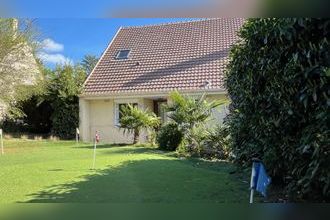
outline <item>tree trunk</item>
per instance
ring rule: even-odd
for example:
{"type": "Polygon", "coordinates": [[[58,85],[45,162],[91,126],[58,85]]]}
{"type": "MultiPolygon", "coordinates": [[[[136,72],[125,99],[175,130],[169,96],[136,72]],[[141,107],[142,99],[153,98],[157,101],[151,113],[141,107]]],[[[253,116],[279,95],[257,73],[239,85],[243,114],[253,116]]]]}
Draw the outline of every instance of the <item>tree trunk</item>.
{"type": "Polygon", "coordinates": [[[135,128],[134,132],[133,136],[134,134],[133,144],[137,144],[138,143],[139,135],[139,131],[140,130],[136,129],[135,128]]]}

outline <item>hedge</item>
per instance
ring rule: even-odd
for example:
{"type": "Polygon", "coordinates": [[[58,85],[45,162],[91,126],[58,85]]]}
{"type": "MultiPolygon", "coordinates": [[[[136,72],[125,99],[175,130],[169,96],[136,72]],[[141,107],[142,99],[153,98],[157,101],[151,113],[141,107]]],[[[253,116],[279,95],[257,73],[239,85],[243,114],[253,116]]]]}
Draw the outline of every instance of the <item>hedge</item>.
{"type": "Polygon", "coordinates": [[[330,195],[330,146],[329,141],[330,107],[330,83],[330,58],[329,54],[330,24],[330,19],[315,19],[303,18],[281,19],[270,18],[268,19],[249,19],[244,25],[239,34],[241,39],[232,49],[230,55],[230,61],[226,75],[226,84],[232,103],[230,107],[230,113],[227,119],[233,141],[231,147],[235,156],[235,162],[245,166],[250,165],[252,157],[258,157],[262,159],[273,179],[273,183],[284,184],[289,200],[296,201],[304,200],[315,201],[329,201],[330,195]]]}

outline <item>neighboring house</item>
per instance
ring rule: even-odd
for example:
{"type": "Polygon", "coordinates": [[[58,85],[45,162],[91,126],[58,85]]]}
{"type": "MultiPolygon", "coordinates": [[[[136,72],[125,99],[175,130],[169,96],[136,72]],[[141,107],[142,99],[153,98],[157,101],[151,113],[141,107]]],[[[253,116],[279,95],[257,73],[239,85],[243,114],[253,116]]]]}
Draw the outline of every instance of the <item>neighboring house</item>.
{"type": "MultiPolygon", "coordinates": [[[[167,102],[169,93],[174,90],[190,95],[199,95],[206,94],[209,100],[226,98],[226,91],[224,85],[224,70],[227,62],[230,48],[238,39],[237,32],[245,20],[233,18],[234,19],[213,19],[137,27],[121,27],[107,48],[96,66],[84,84],[84,91],[80,98],[80,133],[83,141],[92,141],[97,130],[102,140],[109,143],[126,143],[132,141],[132,137],[123,134],[119,128],[120,108],[128,103],[135,104],[142,108],[147,108],[153,111],[164,120],[166,120],[164,113],[161,109],[161,105],[167,102]]],[[[225,114],[224,109],[214,113],[214,117],[221,121],[225,114]]],[[[147,135],[143,134],[140,138],[142,142],[146,140],[147,135]]]]}
{"type": "MultiPolygon", "coordinates": [[[[20,78],[20,80],[15,81],[23,85],[34,85],[39,77],[42,75],[40,71],[39,66],[34,55],[31,47],[26,44],[22,44],[19,49],[12,53],[7,56],[0,64],[0,72],[8,69],[13,75],[13,79],[17,76],[24,76],[24,78],[20,78]]],[[[0,98],[0,122],[3,120],[6,114],[7,105],[0,98]]],[[[18,29],[18,20],[12,18],[14,31],[18,29]]],[[[15,84],[11,85],[6,85],[10,91],[14,92],[14,88],[15,84]]],[[[3,83],[1,83],[1,77],[0,79],[0,86],[3,86],[3,83]]]]}

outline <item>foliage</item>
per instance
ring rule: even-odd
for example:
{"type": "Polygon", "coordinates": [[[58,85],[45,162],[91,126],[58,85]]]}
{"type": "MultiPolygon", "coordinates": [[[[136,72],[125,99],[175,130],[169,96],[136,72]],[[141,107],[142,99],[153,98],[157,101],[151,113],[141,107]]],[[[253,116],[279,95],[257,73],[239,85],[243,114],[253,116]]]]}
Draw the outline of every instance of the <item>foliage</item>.
{"type": "Polygon", "coordinates": [[[75,135],[75,131],[79,124],[79,100],[78,96],[81,92],[82,86],[86,76],[84,70],[79,66],[74,67],[69,65],[59,66],[53,71],[48,88],[48,92],[47,99],[50,102],[53,109],[53,113],[51,117],[52,123],[52,133],[57,136],[63,138],[73,138],[75,135]]]}
{"type": "Polygon", "coordinates": [[[86,77],[84,70],[80,65],[75,66],[65,65],[63,66],[58,66],[53,70],[42,68],[41,72],[44,76],[33,86],[16,86],[16,94],[23,94],[18,96],[25,97],[25,98],[18,99],[10,105],[9,112],[10,117],[8,117],[4,123],[6,130],[16,130],[33,133],[51,133],[56,136],[66,139],[73,138],[75,135],[75,130],[79,125],[79,100],[78,96],[81,91],[83,83],[86,77]]]}
{"type": "Polygon", "coordinates": [[[206,134],[201,141],[200,156],[204,158],[212,159],[216,158],[217,159],[228,159],[230,156],[230,151],[229,147],[230,141],[230,137],[228,128],[224,125],[219,125],[214,128],[210,128],[206,130],[206,134]]]}
{"type": "Polygon", "coordinates": [[[195,97],[185,96],[181,94],[177,91],[175,91],[170,94],[170,98],[171,102],[164,108],[168,113],[168,117],[176,124],[179,130],[183,135],[183,149],[193,154],[199,153],[198,145],[200,139],[202,139],[199,132],[196,132],[196,130],[200,130],[210,118],[213,109],[222,104],[227,103],[223,100],[211,101],[209,102],[206,100],[205,95],[199,97],[195,97]]]}
{"type": "Polygon", "coordinates": [[[279,181],[284,184],[291,199],[316,199],[329,201],[330,195],[330,157],[329,130],[330,102],[329,95],[330,63],[329,48],[330,30],[330,19],[295,18],[291,19],[249,19],[240,32],[241,41],[231,50],[226,82],[229,94],[232,101],[231,110],[228,121],[233,142],[232,147],[237,162],[243,165],[249,165],[252,157],[261,157],[273,178],[274,182],[279,181]]]}
{"type": "MultiPolygon", "coordinates": [[[[33,55],[37,47],[35,43],[36,33],[34,29],[31,21],[27,20],[20,20],[20,26],[16,28],[17,19],[10,19],[0,18],[0,99],[5,102],[8,102],[13,99],[13,95],[15,95],[18,99],[18,94],[14,94],[13,92],[14,91],[13,87],[21,84],[26,80],[27,72],[32,70],[23,67],[17,69],[16,63],[25,60],[29,60],[27,54],[33,55]]],[[[24,95],[26,93],[20,93],[24,95]]]]}
{"type": "Polygon", "coordinates": [[[130,104],[127,105],[122,108],[122,117],[121,117],[119,122],[120,124],[120,128],[124,129],[124,133],[133,133],[133,144],[137,144],[139,136],[142,129],[153,129],[160,125],[160,120],[154,113],[149,111],[148,109],[142,109],[137,107],[130,104]]]}
{"type": "Polygon", "coordinates": [[[161,150],[174,151],[177,149],[181,142],[183,137],[183,135],[179,129],[178,130],[178,125],[174,123],[168,123],[163,126],[162,126],[158,132],[157,137],[157,142],[161,150]]]}
{"type": "Polygon", "coordinates": [[[84,69],[86,73],[86,75],[89,75],[92,71],[96,65],[99,59],[99,58],[95,57],[97,56],[91,55],[85,55],[82,61],[81,60],[81,65],[84,69]]]}

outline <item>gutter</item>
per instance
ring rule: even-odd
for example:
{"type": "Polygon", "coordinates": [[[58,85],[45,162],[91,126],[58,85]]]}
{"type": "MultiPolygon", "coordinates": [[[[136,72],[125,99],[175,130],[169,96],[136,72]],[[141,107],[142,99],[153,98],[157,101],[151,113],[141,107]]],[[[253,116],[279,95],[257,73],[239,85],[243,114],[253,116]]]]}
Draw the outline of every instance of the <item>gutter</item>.
{"type": "MultiPolygon", "coordinates": [[[[99,99],[106,99],[121,98],[125,97],[126,98],[138,98],[159,97],[168,97],[169,93],[170,93],[176,90],[165,90],[163,91],[140,91],[134,92],[136,91],[128,92],[115,92],[109,93],[89,94],[83,94],[79,95],[79,98],[88,100],[99,99]]],[[[226,95],[227,91],[226,90],[216,89],[211,89],[207,90],[178,90],[179,92],[184,94],[185,95],[201,95],[205,94],[212,95],[226,95]]]]}

